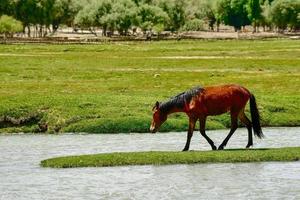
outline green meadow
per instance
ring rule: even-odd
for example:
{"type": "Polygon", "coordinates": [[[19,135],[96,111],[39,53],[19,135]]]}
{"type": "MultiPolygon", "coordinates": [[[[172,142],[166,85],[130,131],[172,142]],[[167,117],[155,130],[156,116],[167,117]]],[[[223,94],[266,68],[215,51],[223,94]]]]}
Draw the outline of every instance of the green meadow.
{"type": "MultiPolygon", "coordinates": [[[[152,118],[152,107],[156,101],[165,101],[170,97],[197,85],[205,86],[232,83],[243,85],[255,95],[262,119],[262,126],[300,126],[300,40],[280,39],[269,39],[267,40],[194,40],[143,42],[111,42],[87,45],[60,45],[30,44],[0,45],[0,132],[4,133],[19,132],[39,132],[39,124],[48,126],[47,133],[66,132],[111,133],[126,132],[147,132],[152,118]],[[4,121],[8,118],[16,121],[27,118],[26,123],[12,124],[4,121]]],[[[161,127],[161,131],[182,131],[187,129],[187,117],[182,113],[172,115],[166,123],[161,127]]],[[[225,115],[208,118],[207,129],[216,129],[225,128],[230,125],[229,115],[225,115]]]]}
{"type": "Polygon", "coordinates": [[[177,152],[136,152],[114,153],[108,153],[89,155],[59,157],[41,161],[41,166],[45,167],[60,168],[89,167],[123,166],[132,165],[159,165],[182,164],[216,163],[252,162],[282,161],[298,161],[300,158],[300,147],[291,147],[287,148],[256,149],[232,149],[220,151],[199,151],[177,152]]]}

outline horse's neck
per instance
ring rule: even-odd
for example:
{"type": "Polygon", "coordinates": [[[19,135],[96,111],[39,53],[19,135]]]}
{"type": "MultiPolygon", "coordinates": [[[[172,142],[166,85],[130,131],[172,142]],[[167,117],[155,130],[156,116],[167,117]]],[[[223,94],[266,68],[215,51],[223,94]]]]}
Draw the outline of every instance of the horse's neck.
{"type": "Polygon", "coordinates": [[[185,112],[184,109],[185,108],[180,108],[173,106],[175,107],[171,108],[167,114],[168,115],[172,114],[173,113],[181,112],[185,112]]]}
{"type": "Polygon", "coordinates": [[[182,106],[183,103],[181,102],[176,101],[172,100],[171,100],[167,102],[166,102],[161,105],[161,110],[168,115],[173,113],[180,112],[185,112],[186,108],[185,108],[186,106],[184,101],[184,106],[183,104],[182,106]]]}

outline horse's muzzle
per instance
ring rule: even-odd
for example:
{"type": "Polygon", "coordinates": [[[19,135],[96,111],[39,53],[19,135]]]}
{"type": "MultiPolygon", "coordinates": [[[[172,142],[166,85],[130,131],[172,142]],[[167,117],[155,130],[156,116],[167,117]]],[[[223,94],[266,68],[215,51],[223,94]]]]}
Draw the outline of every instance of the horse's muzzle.
{"type": "Polygon", "coordinates": [[[152,133],[156,133],[157,131],[157,129],[156,128],[151,126],[150,129],[151,134],[152,133]]]}

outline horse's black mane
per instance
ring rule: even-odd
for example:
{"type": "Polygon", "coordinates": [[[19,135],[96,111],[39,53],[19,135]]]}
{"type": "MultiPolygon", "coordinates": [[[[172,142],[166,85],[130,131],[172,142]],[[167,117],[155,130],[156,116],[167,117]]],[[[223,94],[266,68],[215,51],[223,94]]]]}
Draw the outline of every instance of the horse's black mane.
{"type": "Polygon", "coordinates": [[[181,93],[173,97],[171,97],[169,101],[161,103],[159,107],[160,110],[164,113],[168,113],[171,109],[175,107],[178,108],[184,108],[185,104],[190,102],[192,98],[193,97],[197,95],[204,90],[202,87],[198,86],[186,91],[181,93]]]}

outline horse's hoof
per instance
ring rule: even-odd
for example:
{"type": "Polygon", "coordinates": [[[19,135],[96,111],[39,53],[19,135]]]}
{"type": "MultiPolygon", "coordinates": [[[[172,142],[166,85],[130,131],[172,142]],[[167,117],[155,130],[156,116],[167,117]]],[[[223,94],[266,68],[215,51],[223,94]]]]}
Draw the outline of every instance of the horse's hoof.
{"type": "Polygon", "coordinates": [[[224,148],[224,146],[220,145],[218,148],[218,150],[223,150],[224,148]]]}
{"type": "Polygon", "coordinates": [[[212,146],[212,150],[217,150],[217,147],[216,146],[212,146]]]}
{"type": "Polygon", "coordinates": [[[248,144],[246,147],[246,149],[248,149],[252,146],[254,145],[252,144],[248,144]]]}
{"type": "Polygon", "coordinates": [[[188,149],[184,149],[181,151],[185,152],[183,151],[188,151],[188,149]]]}

